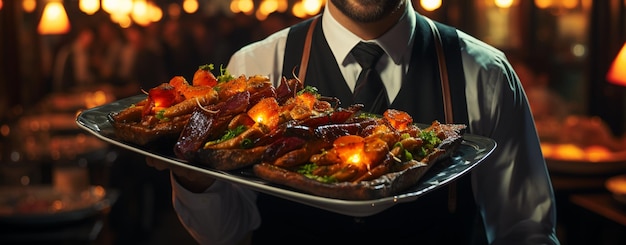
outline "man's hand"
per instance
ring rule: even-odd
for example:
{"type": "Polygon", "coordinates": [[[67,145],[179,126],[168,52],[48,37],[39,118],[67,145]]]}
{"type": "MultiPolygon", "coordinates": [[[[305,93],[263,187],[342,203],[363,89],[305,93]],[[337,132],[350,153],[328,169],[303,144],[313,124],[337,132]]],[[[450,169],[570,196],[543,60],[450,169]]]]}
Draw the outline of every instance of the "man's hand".
{"type": "Polygon", "coordinates": [[[201,173],[182,167],[165,162],[151,157],[146,157],[146,164],[158,170],[165,170],[169,169],[174,176],[177,182],[188,190],[195,193],[199,193],[203,192],[212,185],[215,179],[205,174],[201,173]]]}

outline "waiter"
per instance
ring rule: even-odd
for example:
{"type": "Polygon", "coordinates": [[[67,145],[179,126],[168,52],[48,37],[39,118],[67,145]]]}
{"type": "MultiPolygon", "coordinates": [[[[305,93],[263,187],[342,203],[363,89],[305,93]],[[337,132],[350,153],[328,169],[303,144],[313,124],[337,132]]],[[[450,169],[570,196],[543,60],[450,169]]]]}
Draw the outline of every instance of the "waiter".
{"type": "MultiPolygon", "coordinates": [[[[454,28],[433,22],[415,12],[409,0],[374,1],[370,0],[328,0],[323,14],[276,33],[263,40],[246,46],[233,55],[228,66],[231,74],[268,74],[277,82],[283,76],[290,77],[294,68],[306,85],[316,86],[322,95],[340,98],[343,104],[364,103],[370,112],[379,113],[387,107],[409,112],[417,122],[424,123],[453,118],[454,122],[468,124],[469,133],[493,138],[499,144],[489,158],[450,188],[441,188],[410,203],[399,204],[373,216],[361,218],[349,217],[261,194],[240,186],[172,166],[173,203],[181,221],[195,239],[202,244],[234,244],[241,243],[266,244],[469,244],[560,244],[555,234],[555,206],[553,192],[526,97],[519,80],[502,52],[454,28]],[[437,34],[443,44],[443,52],[437,53],[437,34]],[[362,85],[363,77],[374,77],[362,85]],[[439,64],[444,59],[445,73],[439,64]]],[[[163,164],[147,158],[148,164],[161,169],[163,164]]]]}

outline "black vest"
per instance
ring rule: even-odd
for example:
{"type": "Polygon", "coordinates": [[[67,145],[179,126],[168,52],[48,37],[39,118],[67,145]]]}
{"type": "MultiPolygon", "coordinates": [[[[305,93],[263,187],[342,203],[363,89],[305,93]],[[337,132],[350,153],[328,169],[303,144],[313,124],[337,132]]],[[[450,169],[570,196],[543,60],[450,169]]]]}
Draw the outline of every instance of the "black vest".
{"type": "MultiPolygon", "coordinates": [[[[368,217],[358,218],[338,214],[264,194],[259,194],[258,204],[262,217],[262,224],[253,237],[254,244],[459,244],[484,243],[484,230],[473,199],[469,174],[457,180],[457,210],[451,214],[448,209],[448,188],[441,188],[417,199],[413,202],[399,204],[380,213],[368,217]]],[[[433,37],[427,22],[417,13],[417,24],[413,52],[407,78],[402,84],[402,89],[389,107],[411,113],[415,122],[430,124],[434,119],[444,123],[444,113],[437,61],[433,37]]],[[[321,95],[340,98],[343,106],[347,106],[353,103],[352,94],[343,77],[322,32],[321,21],[318,21],[314,31],[305,83],[318,89],[321,95]]],[[[436,23],[443,39],[449,75],[455,122],[468,124],[467,107],[465,99],[465,82],[458,39],[455,29],[440,23],[436,23]]],[[[299,66],[307,30],[312,20],[307,20],[292,27],[287,38],[283,70],[283,76],[290,78],[293,70],[299,66]]]]}

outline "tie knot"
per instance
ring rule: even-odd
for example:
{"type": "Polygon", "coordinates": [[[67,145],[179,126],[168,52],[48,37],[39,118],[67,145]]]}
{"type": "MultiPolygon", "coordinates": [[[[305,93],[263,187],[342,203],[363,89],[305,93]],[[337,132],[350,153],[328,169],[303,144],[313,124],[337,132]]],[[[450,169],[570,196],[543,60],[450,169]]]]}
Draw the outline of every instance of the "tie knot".
{"type": "Polygon", "coordinates": [[[359,42],[351,51],[352,54],[363,69],[367,69],[375,65],[384,52],[381,47],[376,44],[371,43],[359,42]]]}

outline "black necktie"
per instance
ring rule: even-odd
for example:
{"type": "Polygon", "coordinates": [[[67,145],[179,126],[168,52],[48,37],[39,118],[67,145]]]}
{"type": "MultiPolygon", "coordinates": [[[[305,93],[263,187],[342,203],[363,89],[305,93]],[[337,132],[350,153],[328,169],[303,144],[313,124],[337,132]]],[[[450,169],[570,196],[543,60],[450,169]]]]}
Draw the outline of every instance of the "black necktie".
{"type": "Polygon", "coordinates": [[[360,42],[352,49],[351,53],[362,68],[362,70],[358,77],[354,91],[354,99],[355,103],[360,103],[365,105],[364,111],[381,114],[388,108],[388,100],[386,90],[378,73],[375,69],[376,64],[384,52],[378,45],[369,43],[360,42]]]}

